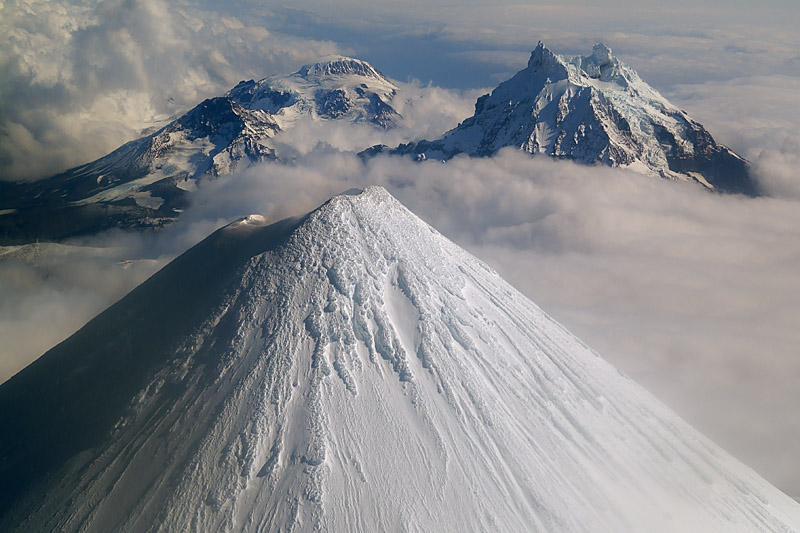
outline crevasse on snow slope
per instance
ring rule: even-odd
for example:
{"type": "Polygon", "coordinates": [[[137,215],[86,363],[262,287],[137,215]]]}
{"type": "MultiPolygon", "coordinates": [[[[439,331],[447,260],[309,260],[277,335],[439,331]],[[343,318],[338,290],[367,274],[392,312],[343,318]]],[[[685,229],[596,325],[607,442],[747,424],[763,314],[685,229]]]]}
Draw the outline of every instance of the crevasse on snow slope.
{"type": "Polygon", "coordinates": [[[269,225],[254,215],[216,232],[0,388],[1,529],[40,531],[581,531],[791,531],[800,525],[800,506],[714,445],[560,326],[487,267],[427,226],[379,187],[336,197],[305,217],[269,225]]]}

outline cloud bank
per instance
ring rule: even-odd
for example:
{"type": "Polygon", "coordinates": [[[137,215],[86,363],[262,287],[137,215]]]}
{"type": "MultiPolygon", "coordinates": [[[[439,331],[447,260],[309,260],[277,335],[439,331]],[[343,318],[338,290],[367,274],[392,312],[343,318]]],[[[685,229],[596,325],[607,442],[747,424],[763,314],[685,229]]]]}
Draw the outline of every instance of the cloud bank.
{"type": "Polygon", "coordinates": [[[341,120],[321,121],[305,117],[293,123],[290,128],[278,133],[271,141],[281,156],[288,159],[294,156],[303,156],[315,152],[359,152],[378,143],[392,147],[424,138],[433,139],[437,138],[473,113],[475,102],[486,90],[450,90],[414,82],[409,83],[397,82],[398,94],[390,103],[400,116],[396,127],[388,129],[377,128],[370,124],[345,122],[341,120]]]}
{"type": "Polygon", "coordinates": [[[105,243],[97,242],[87,246],[46,244],[0,249],[0,334],[3,341],[0,351],[0,383],[81,327],[91,318],[128,292],[167,262],[162,258],[151,259],[141,256],[135,260],[129,260],[135,251],[129,246],[109,246],[105,243]]]}

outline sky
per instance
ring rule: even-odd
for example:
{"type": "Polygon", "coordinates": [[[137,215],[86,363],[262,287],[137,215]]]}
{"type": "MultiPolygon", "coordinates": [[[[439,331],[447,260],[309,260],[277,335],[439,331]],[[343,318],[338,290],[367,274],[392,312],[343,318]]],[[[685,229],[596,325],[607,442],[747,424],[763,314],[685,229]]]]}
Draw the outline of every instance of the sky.
{"type": "MultiPolygon", "coordinates": [[[[768,196],[756,199],[711,195],[696,187],[649,179],[623,171],[529,159],[511,151],[482,161],[455,160],[447,165],[405,165],[386,157],[365,164],[347,153],[308,153],[293,167],[266,165],[217,182],[201,191],[200,200],[176,226],[157,236],[111,234],[69,245],[17,250],[0,258],[0,380],[60,340],[179,253],[220,225],[255,211],[277,218],[303,212],[350,186],[383,185],[426,221],[485,261],[596,350],[657,395],[693,425],[793,497],[800,497],[800,463],[794,450],[800,439],[800,327],[800,77],[800,4],[794,1],[643,1],[632,7],[625,1],[499,2],[311,2],[277,3],[134,0],[83,2],[13,0],[0,3],[0,180],[36,180],[98,157],[207,98],[224,92],[241,80],[288,72],[324,54],[341,53],[368,60],[389,77],[409,84],[427,98],[429,122],[413,132],[429,137],[469,116],[475,97],[522,68],[539,39],[558,53],[587,53],[595,41],[603,41],[649,83],[707,127],[714,137],[750,160],[768,196]]],[[[366,133],[342,128],[296,132],[345,150],[366,133]]]]}

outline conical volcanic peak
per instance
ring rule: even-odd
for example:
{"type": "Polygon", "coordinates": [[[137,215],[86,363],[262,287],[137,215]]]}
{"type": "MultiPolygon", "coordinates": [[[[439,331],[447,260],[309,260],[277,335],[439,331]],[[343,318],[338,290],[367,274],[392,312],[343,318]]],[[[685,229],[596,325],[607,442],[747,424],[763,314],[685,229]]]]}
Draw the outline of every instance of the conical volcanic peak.
{"type": "Polygon", "coordinates": [[[754,195],[759,192],[746,161],[724,146],[717,144],[704,128],[641,79],[633,69],[615,57],[605,44],[597,43],[588,56],[555,55],[540,42],[533,51],[526,67],[476,102],[474,114],[438,140],[418,142],[398,147],[395,153],[416,155],[418,159],[448,159],[462,152],[471,156],[492,156],[504,147],[515,147],[530,154],[543,155],[584,163],[626,168],[640,173],[674,180],[694,181],[711,190],[754,195]]]}
{"type": "Polygon", "coordinates": [[[550,318],[478,260],[447,240],[378,187],[336,196],[309,215],[270,225],[256,215],[242,219],[215,233],[0,388],[1,529],[75,531],[151,530],[156,531],[476,531],[781,531],[800,526],[800,506],[709,442],[550,318]]]}

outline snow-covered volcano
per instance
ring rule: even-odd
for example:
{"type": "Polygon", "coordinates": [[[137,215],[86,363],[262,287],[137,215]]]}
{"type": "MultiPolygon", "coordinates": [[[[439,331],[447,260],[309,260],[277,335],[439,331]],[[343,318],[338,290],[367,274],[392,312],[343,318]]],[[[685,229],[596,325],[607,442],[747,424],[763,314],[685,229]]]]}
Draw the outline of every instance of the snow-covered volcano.
{"type": "Polygon", "coordinates": [[[752,195],[757,194],[757,187],[749,174],[746,161],[724,146],[716,143],[704,127],[668,101],[627,65],[611,54],[611,50],[603,44],[596,44],[589,56],[567,56],[554,54],[540,42],[531,55],[527,67],[477,101],[474,115],[436,141],[422,141],[399,147],[395,152],[416,154],[420,157],[446,159],[460,153],[476,156],[488,156],[509,145],[532,154],[544,154],[588,164],[599,164],[627,168],[646,174],[679,180],[696,181],[710,189],[752,195]]]}
{"type": "Polygon", "coordinates": [[[380,130],[394,127],[400,116],[390,104],[397,93],[397,87],[367,62],[341,56],[332,56],[302,67],[295,73],[267,78],[260,81],[242,81],[225,95],[205,100],[187,113],[154,133],[128,143],[102,158],[41,181],[23,184],[0,183],[0,244],[16,244],[41,240],[54,240],[101,231],[114,227],[130,229],[158,228],[175,220],[189,203],[191,194],[203,179],[228,174],[254,163],[282,158],[273,140],[277,133],[290,129],[301,119],[316,121],[338,120],[369,124],[380,130]]]}
{"type": "Polygon", "coordinates": [[[252,80],[241,82],[227,94],[237,102],[251,109],[261,109],[273,114],[282,128],[286,128],[299,118],[309,116],[315,119],[346,119],[352,122],[366,122],[385,128],[395,127],[399,115],[390,104],[398,93],[398,87],[367,62],[342,56],[329,56],[313,64],[306,65],[293,74],[267,78],[257,82],[252,80]]]}
{"type": "Polygon", "coordinates": [[[711,443],[559,325],[482,263],[438,234],[379,187],[337,196],[307,216],[268,225],[257,215],[241,220],[210,236],[0,388],[0,529],[36,531],[726,531],[789,531],[800,526],[800,506],[711,443]]]}

